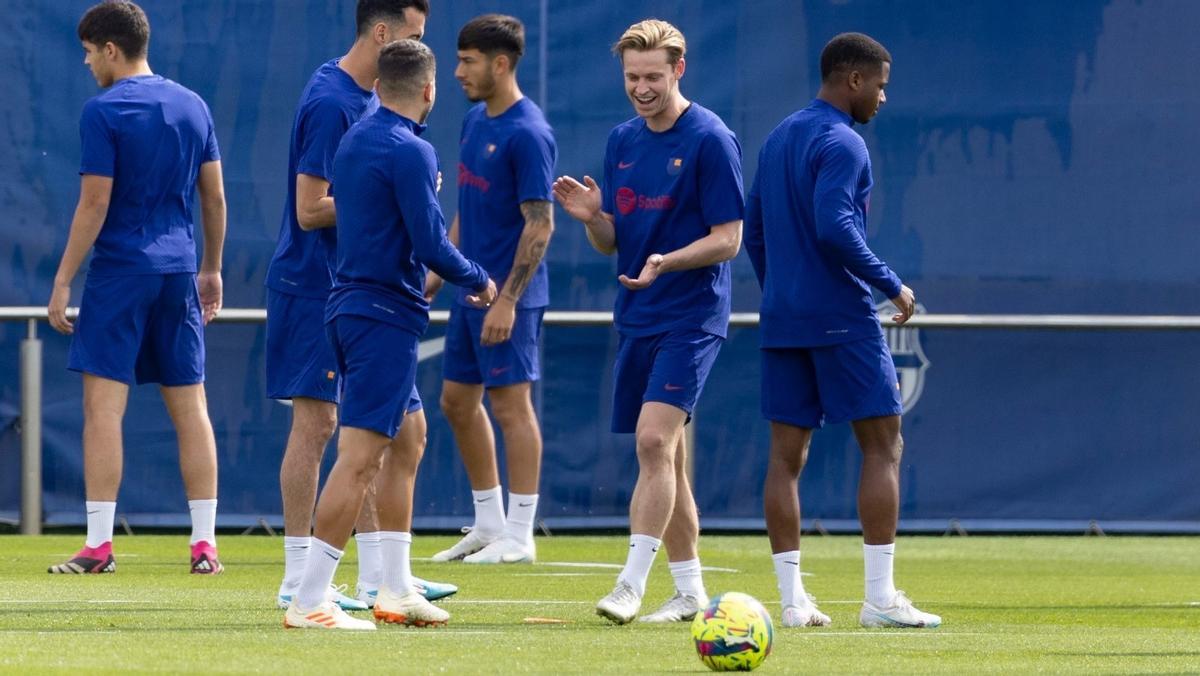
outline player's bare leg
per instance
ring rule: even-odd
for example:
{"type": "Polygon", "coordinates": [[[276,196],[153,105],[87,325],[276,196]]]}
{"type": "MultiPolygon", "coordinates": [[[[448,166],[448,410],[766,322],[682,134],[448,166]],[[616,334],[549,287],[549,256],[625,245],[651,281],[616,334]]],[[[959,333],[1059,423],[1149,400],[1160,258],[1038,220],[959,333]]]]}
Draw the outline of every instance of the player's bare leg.
{"type": "Polygon", "coordinates": [[[474,554],[464,558],[467,563],[501,563],[534,562],[536,558],[533,530],[538,498],[538,487],[542,454],[542,439],[531,396],[531,382],[487,389],[493,415],[504,437],[508,476],[509,502],[502,536],[474,554]]]}
{"type": "Polygon", "coordinates": [[[182,478],[188,499],[192,523],[191,544],[191,572],[199,574],[216,574],[224,571],[216,551],[215,524],[217,501],[217,463],[215,439],[208,413],[204,384],[186,386],[164,387],[160,389],[166,407],[176,429],[182,478]]]}
{"type": "Polygon", "coordinates": [[[686,435],[679,434],[675,456],[676,493],[672,513],[663,536],[663,542],[667,549],[669,568],[675,583],[676,593],[654,612],[643,616],[638,621],[651,622],[671,622],[691,620],[707,603],[708,599],[703,583],[698,552],[699,525],[698,514],[687,471],[687,456],[686,435]]]}
{"type": "Polygon", "coordinates": [[[935,628],[941,624],[940,617],[917,610],[903,593],[896,590],[893,579],[895,540],[899,508],[899,467],[903,449],[900,416],[885,416],[854,421],[852,426],[863,455],[858,498],[859,515],[863,530],[866,600],[860,613],[860,624],[869,627],[935,628]]]}
{"type": "Polygon", "coordinates": [[[675,457],[687,414],[681,409],[659,402],[647,402],[642,405],[637,425],[636,438],[639,475],[630,506],[631,541],[626,564],[619,577],[615,589],[597,604],[597,613],[619,625],[633,620],[639,610],[650,568],[662,543],[661,539],[671,518],[676,498],[677,475],[675,457]]]}
{"type": "Polygon", "coordinates": [[[415,579],[412,575],[410,554],[414,488],[417,471],[425,450],[427,425],[423,410],[419,410],[405,416],[397,437],[390,442],[384,455],[382,470],[375,481],[379,490],[376,500],[379,521],[383,569],[383,583],[379,590],[374,609],[375,617],[386,622],[424,626],[445,624],[449,617],[447,612],[430,604],[415,587],[415,579]]]}
{"type": "Polygon", "coordinates": [[[448,561],[461,559],[480,550],[502,536],[505,522],[496,458],[495,441],[491,423],[483,403],[484,389],[482,385],[444,381],[440,403],[443,414],[450,425],[472,487],[475,515],[475,522],[464,538],[449,549],[439,552],[433,556],[433,561],[448,561]]]}
{"type": "Polygon", "coordinates": [[[798,482],[806,461],[813,430],[775,422],[771,422],[771,442],[767,474],[764,483],[764,512],[781,601],[781,623],[786,627],[813,626],[828,626],[831,618],[819,611],[804,589],[800,572],[801,513],[798,488],[798,482]]]}
{"type": "Polygon", "coordinates": [[[83,404],[84,420],[83,435],[84,469],[87,521],[87,535],[84,548],[64,563],[50,566],[48,572],[54,574],[107,573],[116,571],[115,559],[112,554],[112,539],[116,500],[120,487],[123,465],[122,438],[122,421],[126,409],[129,387],[124,383],[85,373],[83,377],[83,404]]]}

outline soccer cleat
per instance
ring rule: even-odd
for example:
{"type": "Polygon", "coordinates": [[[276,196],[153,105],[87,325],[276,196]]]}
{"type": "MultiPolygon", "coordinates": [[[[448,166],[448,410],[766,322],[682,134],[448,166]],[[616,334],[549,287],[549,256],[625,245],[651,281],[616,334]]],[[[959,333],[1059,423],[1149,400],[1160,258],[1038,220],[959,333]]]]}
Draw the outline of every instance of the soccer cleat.
{"type": "Polygon", "coordinates": [[[384,587],[379,590],[373,612],[376,619],[388,623],[401,624],[419,627],[445,626],[450,618],[450,614],[444,610],[433,605],[414,589],[402,595],[394,594],[384,587]]]}
{"type": "Polygon", "coordinates": [[[450,548],[437,553],[432,558],[433,562],[445,562],[462,559],[481,550],[501,536],[482,533],[477,529],[465,526],[462,531],[466,534],[460,541],[450,548]]]}
{"type": "MultiPolygon", "coordinates": [[[[343,593],[347,588],[346,584],[340,585],[331,585],[327,591],[326,596],[326,601],[335,603],[341,610],[354,611],[359,611],[368,610],[370,606],[361,600],[349,597],[343,593]]],[[[277,606],[281,609],[288,609],[293,599],[293,594],[278,593],[277,598],[277,606]]]]}
{"type": "Polygon", "coordinates": [[[783,627],[822,627],[831,625],[831,618],[819,610],[815,604],[815,598],[811,595],[806,595],[805,602],[801,605],[788,605],[783,607],[781,615],[781,623],[783,627]]]}
{"type": "Polygon", "coordinates": [[[215,546],[206,541],[199,541],[191,545],[191,574],[208,574],[212,575],[219,574],[224,570],[223,566],[219,560],[215,546]]]}
{"type": "Polygon", "coordinates": [[[904,628],[938,628],[941,623],[941,618],[937,615],[920,611],[914,607],[903,591],[897,591],[890,607],[878,607],[865,600],[860,613],[860,625],[867,628],[891,627],[904,628]]]}
{"type": "Polygon", "coordinates": [[[668,600],[654,612],[638,618],[638,622],[663,623],[689,621],[708,604],[708,598],[699,598],[676,591],[675,595],[668,600]]]}
{"type": "Polygon", "coordinates": [[[640,610],[641,598],[630,584],[620,579],[612,591],[596,604],[596,613],[616,624],[621,625],[631,622],[640,610]]]}
{"type": "Polygon", "coordinates": [[[458,592],[458,587],[452,584],[425,580],[414,576],[413,581],[414,589],[428,601],[436,601],[453,595],[458,592]]]}
{"type": "Polygon", "coordinates": [[[116,569],[115,560],[112,554],[112,546],[111,541],[94,548],[85,546],[69,560],[61,564],[53,565],[48,568],[48,574],[87,574],[114,573],[116,569]]]}
{"type": "Polygon", "coordinates": [[[476,552],[463,558],[464,563],[488,564],[503,563],[533,563],[536,559],[536,547],[531,537],[524,543],[510,537],[502,536],[476,552]]]}
{"type": "Polygon", "coordinates": [[[377,629],[372,621],[356,619],[350,616],[333,601],[326,601],[313,610],[302,610],[296,605],[290,605],[285,614],[283,624],[285,628],[330,629],[371,631],[377,629]]]}

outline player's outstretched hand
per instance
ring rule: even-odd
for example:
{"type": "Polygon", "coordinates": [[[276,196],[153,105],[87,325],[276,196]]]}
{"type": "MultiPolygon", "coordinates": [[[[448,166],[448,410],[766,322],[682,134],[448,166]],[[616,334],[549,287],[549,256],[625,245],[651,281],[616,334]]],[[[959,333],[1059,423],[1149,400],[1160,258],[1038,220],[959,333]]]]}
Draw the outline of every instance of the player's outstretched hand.
{"type": "Polygon", "coordinates": [[[485,347],[497,345],[510,339],[515,319],[515,303],[506,297],[502,296],[496,299],[486,314],[483,322],[481,334],[481,345],[485,347]]]}
{"type": "Polygon", "coordinates": [[[890,299],[899,311],[891,318],[898,324],[904,324],[914,313],[916,308],[915,297],[913,290],[903,284],[900,293],[897,297],[890,299]]]}
{"type": "Polygon", "coordinates": [[[636,279],[632,279],[623,274],[618,277],[619,282],[628,289],[633,290],[638,290],[647,288],[656,280],[660,273],[663,260],[662,254],[652,254],[648,257],[644,266],[639,275],[636,279]]]}
{"type": "Polygon", "coordinates": [[[431,271],[427,271],[424,290],[424,294],[425,300],[431,304],[443,285],[443,279],[438,275],[431,271]]]}
{"type": "Polygon", "coordinates": [[[490,307],[496,299],[498,294],[495,282],[489,278],[485,289],[466,296],[466,301],[474,307],[482,309],[490,307]]]}
{"type": "Polygon", "coordinates": [[[207,324],[214,319],[222,308],[223,300],[223,283],[219,272],[202,272],[197,275],[197,283],[204,323],[207,324]]]}
{"type": "Polygon", "coordinates": [[[562,176],[555,180],[552,187],[555,198],[569,215],[582,222],[588,223],[599,214],[601,207],[601,197],[598,184],[589,176],[585,175],[582,184],[570,176],[562,176]]]}
{"type": "Polygon", "coordinates": [[[62,334],[69,335],[73,333],[73,323],[65,317],[70,295],[70,285],[60,285],[56,283],[53,288],[51,297],[48,306],[48,316],[49,322],[54,329],[62,334]]]}

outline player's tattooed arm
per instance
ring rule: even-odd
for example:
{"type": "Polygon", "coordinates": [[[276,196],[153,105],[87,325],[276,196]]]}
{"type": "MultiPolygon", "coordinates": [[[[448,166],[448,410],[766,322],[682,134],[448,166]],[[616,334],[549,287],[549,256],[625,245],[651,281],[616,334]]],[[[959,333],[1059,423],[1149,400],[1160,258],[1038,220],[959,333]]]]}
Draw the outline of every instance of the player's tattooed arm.
{"type": "Polygon", "coordinates": [[[525,224],[510,273],[507,278],[501,296],[515,303],[522,295],[535,274],[543,259],[554,229],[552,204],[548,201],[533,200],[521,203],[520,208],[525,220],[525,224]]]}

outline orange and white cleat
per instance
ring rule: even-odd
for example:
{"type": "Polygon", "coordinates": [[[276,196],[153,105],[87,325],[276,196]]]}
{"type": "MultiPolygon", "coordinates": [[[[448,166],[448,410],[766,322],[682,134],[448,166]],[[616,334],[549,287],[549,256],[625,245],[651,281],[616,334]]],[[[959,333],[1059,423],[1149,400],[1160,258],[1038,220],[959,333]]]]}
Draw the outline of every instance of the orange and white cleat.
{"type": "Polygon", "coordinates": [[[427,601],[419,592],[410,589],[407,593],[400,595],[394,593],[384,587],[380,587],[374,608],[374,617],[378,620],[389,623],[421,627],[446,626],[451,614],[427,601]]]}
{"type": "Polygon", "coordinates": [[[295,603],[290,604],[285,614],[283,627],[290,628],[374,631],[377,625],[370,621],[353,618],[340,608],[335,602],[326,601],[313,609],[303,610],[295,603]]]}

